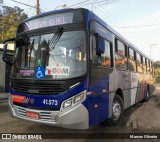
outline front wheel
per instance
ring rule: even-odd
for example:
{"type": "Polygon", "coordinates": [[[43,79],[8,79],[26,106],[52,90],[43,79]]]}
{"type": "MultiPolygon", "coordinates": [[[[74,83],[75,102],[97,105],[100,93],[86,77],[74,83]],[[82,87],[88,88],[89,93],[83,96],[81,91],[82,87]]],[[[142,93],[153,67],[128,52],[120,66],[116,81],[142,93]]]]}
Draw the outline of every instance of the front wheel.
{"type": "Polygon", "coordinates": [[[123,116],[123,103],[122,99],[119,95],[115,95],[113,100],[112,107],[112,117],[108,119],[107,120],[107,124],[110,124],[108,125],[113,126],[119,123],[121,120],[123,116]]]}

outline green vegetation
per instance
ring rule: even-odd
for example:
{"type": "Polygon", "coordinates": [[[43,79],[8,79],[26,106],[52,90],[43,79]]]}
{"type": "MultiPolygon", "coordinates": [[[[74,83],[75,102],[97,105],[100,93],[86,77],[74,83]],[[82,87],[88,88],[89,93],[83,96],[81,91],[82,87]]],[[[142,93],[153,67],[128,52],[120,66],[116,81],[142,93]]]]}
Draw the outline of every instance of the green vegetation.
{"type": "Polygon", "coordinates": [[[156,83],[160,83],[160,61],[157,61],[153,64],[155,69],[156,83]]]}
{"type": "Polygon", "coordinates": [[[27,14],[26,14],[23,12],[24,10],[18,7],[14,7],[14,8],[6,6],[2,6],[3,0],[0,0],[0,34],[1,32],[0,37],[0,44],[4,40],[8,38],[12,38],[16,36],[16,31],[19,23],[28,17],[27,14]]]}

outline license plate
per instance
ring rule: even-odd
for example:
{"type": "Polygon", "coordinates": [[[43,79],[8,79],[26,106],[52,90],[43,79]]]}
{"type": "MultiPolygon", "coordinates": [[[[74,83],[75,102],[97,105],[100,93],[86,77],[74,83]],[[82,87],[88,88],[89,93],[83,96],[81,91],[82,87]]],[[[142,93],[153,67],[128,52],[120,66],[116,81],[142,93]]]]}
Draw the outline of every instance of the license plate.
{"type": "Polygon", "coordinates": [[[39,119],[39,115],[40,116],[38,112],[33,112],[27,111],[26,113],[27,117],[34,118],[35,119],[39,119]]]}

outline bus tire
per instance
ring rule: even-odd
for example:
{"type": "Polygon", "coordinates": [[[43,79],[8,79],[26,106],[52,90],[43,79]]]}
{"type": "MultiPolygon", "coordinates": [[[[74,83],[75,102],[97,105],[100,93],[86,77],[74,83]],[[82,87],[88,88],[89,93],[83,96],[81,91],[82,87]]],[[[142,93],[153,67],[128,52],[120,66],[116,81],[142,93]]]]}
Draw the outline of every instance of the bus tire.
{"type": "Polygon", "coordinates": [[[113,126],[118,124],[122,119],[123,115],[123,103],[122,99],[119,95],[115,95],[113,100],[112,107],[112,117],[108,119],[107,118],[107,123],[109,126],[113,126]]]}
{"type": "Polygon", "coordinates": [[[144,100],[144,102],[147,102],[149,100],[150,90],[148,85],[147,89],[144,100]]]}

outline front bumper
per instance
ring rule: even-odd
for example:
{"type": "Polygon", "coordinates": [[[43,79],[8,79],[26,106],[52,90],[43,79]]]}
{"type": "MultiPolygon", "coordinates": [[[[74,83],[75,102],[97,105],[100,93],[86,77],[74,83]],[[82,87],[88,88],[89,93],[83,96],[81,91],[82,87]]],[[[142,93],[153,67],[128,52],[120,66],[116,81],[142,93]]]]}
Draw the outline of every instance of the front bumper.
{"type": "Polygon", "coordinates": [[[9,100],[9,106],[11,114],[12,115],[17,118],[24,119],[24,120],[28,120],[41,123],[52,125],[61,127],[75,129],[85,129],[89,128],[89,115],[87,109],[81,104],[78,105],[73,108],[72,108],[66,112],[61,114],[60,111],[54,111],[38,110],[21,107],[16,105],[12,105],[12,104],[9,100]],[[36,112],[37,112],[40,114],[40,118],[39,119],[27,117],[26,114],[27,111],[36,112]]]}

